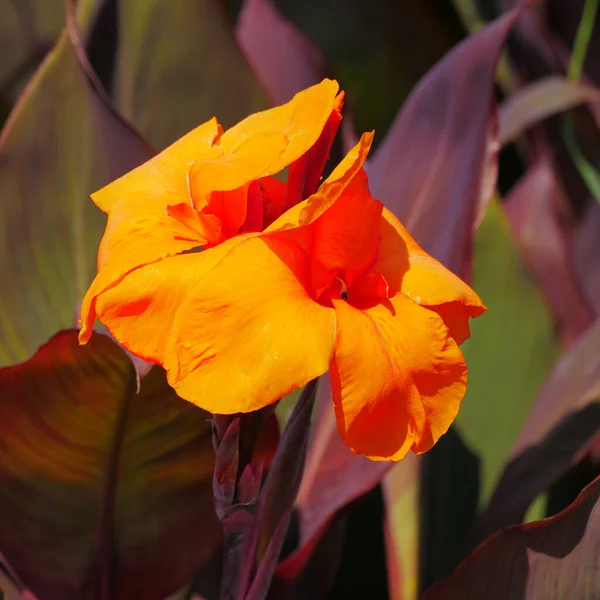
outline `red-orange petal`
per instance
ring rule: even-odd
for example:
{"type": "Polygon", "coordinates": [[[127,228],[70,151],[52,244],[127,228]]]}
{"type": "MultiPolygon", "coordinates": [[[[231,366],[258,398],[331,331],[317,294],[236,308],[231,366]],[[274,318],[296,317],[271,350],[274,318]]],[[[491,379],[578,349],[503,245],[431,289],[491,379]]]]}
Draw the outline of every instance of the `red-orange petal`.
{"type": "Polygon", "coordinates": [[[182,304],[176,316],[167,348],[165,363],[169,380],[180,396],[211,412],[228,414],[256,410],[269,404],[327,371],[332,357],[335,334],[335,311],[313,301],[306,289],[308,281],[308,259],[299,247],[281,240],[267,238],[263,236],[250,239],[232,249],[218,264],[201,279],[182,304]]]}
{"type": "Polygon", "coordinates": [[[344,97],[344,93],[340,92],[335,99],[333,109],[317,141],[305,154],[291,164],[289,170],[287,195],[285,209],[287,210],[299,202],[307,198],[316,192],[335,137],[342,119],[342,109],[344,97]]]}
{"type": "Polygon", "coordinates": [[[341,300],[334,300],[338,331],[331,377],[334,403],[339,433],[346,443],[355,453],[365,455],[374,460],[401,460],[410,449],[417,453],[425,452],[433,446],[454,420],[466,389],[467,370],[462,354],[439,316],[434,312],[420,306],[402,294],[397,294],[378,305],[361,310],[341,300]]]}
{"type": "Polygon", "coordinates": [[[213,145],[218,139],[222,130],[216,119],[214,118],[199,126],[175,142],[150,160],[91,195],[92,199],[103,211],[108,212],[118,202],[127,199],[132,193],[137,197],[138,193],[148,192],[150,201],[162,192],[175,196],[174,203],[186,201],[188,194],[186,175],[190,165],[198,159],[214,157],[217,151],[213,145]]]}
{"type": "Polygon", "coordinates": [[[352,286],[359,277],[364,274],[375,261],[377,256],[380,238],[379,231],[383,205],[371,197],[365,172],[361,169],[333,205],[311,224],[312,234],[311,281],[312,289],[317,291],[317,297],[323,288],[328,287],[336,277],[340,277],[348,287],[352,286]]]}
{"type": "Polygon", "coordinates": [[[207,250],[174,256],[141,267],[132,271],[119,282],[97,296],[95,306],[97,315],[118,342],[131,352],[147,361],[163,364],[166,344],[177,311],[188,295],[205,273],[213,268],[230,250],[250,236],[238,236],[207,250]]]}
{"type": "Polygon", "coordinates": [[[282,231],[310,224],[325,212],[331,206],[350,184],[361,169],[369,151],[373,138],[373,132],[363,134],[358,144],[350,151],[321,185],[316,193],[288,210],[269,226],[265,231],[282,231]]]}
{"type": "Polygon", "coordinates": [[[397,218],[388,210],[384,208],[381,224],[381,242],[378,259],[372,270],[383,274],[391,289],[400,291],[419,304],[436,312],[441,316],[456,342],[460,344],[470,336],[469,318],[481,315],[486,309],[476,293],[462,280],[423,250],[412,237],[397,218]]]}

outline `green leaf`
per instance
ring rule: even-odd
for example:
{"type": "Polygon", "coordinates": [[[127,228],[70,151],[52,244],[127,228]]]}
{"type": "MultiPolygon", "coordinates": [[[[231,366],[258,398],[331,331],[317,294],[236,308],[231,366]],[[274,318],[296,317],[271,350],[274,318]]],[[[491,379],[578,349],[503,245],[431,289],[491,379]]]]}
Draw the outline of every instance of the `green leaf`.
{"type": "Polygon", "coordinates": [[[475,237],[472,285],[489,309],[486,313],[471,323],[472,336],[462,347],[470,370],[467,391],[454,426],[425,457],[425,484],[429,490],[423,514],[425,545],[422,581],[428,585],[450,574],[463,556],[469,532],[474,523],[478,508],[485,506],[496,484],[508,455],[526,419],[539,387],[559,355],[552,320],[539,291],[530,278],[515,247],[506,217],[498,201],[493,201],[475,237]]]}
{"type": "Polygon", "coordinates": [[[224,127],[229,127],[253,112],[267,108],[268,103],[264,92],[237,45],[231,24],[222,5],[215,0],[155,0],[151,2],[140,2],[136,0],[120,0],[119,5],[119,50],[116,75],[117,103],[123,114],[158,148],[163,148],[199,124],[215,116],[224,127]]]}
{"type": "Polygon", "coordinates": [[[552,319],[541,294],[525,269],[512,238],[508,222],[500,205],[496,201],[491,206],[475,238],[473,273],[472,285],[488,307],[487,313],[472,322],[472,336],[462,347],[470,370],[467,392],[457,419],[458,428],[467,446],[476,453],[480,461],[480,506],[487,502],[502,470],[504,462],[524,424],[537,392],[557,359],[559,352],[552,319]]]}
{"type": "Polygon", "coordinates": [[[0,407],[0,546],[9,563],[34,593],[45,600],[78,600],[84,597],[139,600],[163,598],[191,581],[198,569],[210,558],[220,543],[221,528],[214,514],[212,492],[213,453],[210,415],[177,397],[166,381],[163,371],[155,366],[144,379],[137,394],[135,369],[126,354],[105,335],[95,334],[88,345],[79,347],[75,330],[58,333],[27,362],[0,370],[0,387],[3,391],[0,407]]]}
{"type": "Polygon", "coordinates": [[[0,0],[0,98],[11,102],[33,70],[54,44],[65,22],[64,0],[4,0],[0,0]]]}
{"type": "Polygon", "coordinates": [[[65,30],[56,46],[40,67],[0,135],[0,278],[5,284],[0,300],[0,365],[11,364],[26,359],[57,330],[73,326],[76,320],[76,307],[96,272],[96,257],[99,241],[105,226],[105,217],[89,198],[90,194],[149,157],[150,150],[101,98],[84,73],[69,34],[65,30]]]}

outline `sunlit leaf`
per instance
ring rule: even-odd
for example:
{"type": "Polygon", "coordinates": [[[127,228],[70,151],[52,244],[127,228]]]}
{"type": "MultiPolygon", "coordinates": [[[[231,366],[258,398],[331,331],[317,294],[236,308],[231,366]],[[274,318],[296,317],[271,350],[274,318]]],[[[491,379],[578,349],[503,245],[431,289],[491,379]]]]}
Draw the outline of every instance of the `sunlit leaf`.
{"type": "Polygon", "coordinates": [[[0,299],[0,365],[13,363],[26,359],[57,330],[74,325],[76,306],[96,272],[96,257],[99,241],[105,225],[105,217],[89,198],[89,194],[147,158],[151,151],[102,101],[82,70],[69,35],[65,32],[39,69],[0,135],[0,280],[7,282],[0,299]]]}
{"type": "Polygon", "coordinates": [[[560,600],[564,599],[595,600],[600,596],[600,554],[598,550],[598,541],[600,534],[600,478],[591,483],[569,507],[554,517],[522,526],[513,526],[498,533],[488,540],[463,562],[451,577],[428,591],[422,600],[463,600],[470,597],[479,600],[560,600]]]}
{"type": "Polygon", "coordinates": [[[556,75],[538,80],[520,89],[507,99],[499,108],[499,126],[498,135],[501,146],[509,143],[517,138],[529,128],[545,118],[559,113],[581,104],[600,101],[600,90],[589,85],[571,81],[563,77],[556,75]]]}
{"type": "Polygon", "coordinates": [[[539,291],[525,269],[511,236],[508,223],[500,205],[494,201],[475,237],[472,285],[488,307],[488,311],[471,324],[472,336],[462,347],[469,369],[467,391],[454,427],[426,457],[427,468],[425,475],[431,484],[423,510],[426,535],[423,550],[424,581],[429,584],[449,574],[463,556],[470,530],[475,521],[478,507],[485,506],[499,478],[506,459],[526,419],[537,392],[558,355],[552,320],[539,291]]]}
{"type": "Polygon", "coordinates": [[[474,541],[479,541],[500,527],[520,522],[531,502],[541,493],[545,491],[574,465],[600,429],[600,358],[597,351],[600,337],[600,321],[597,321],[560,359],[540,392],[510,455],[508,463],[486,510],[480,518],[474,541]]]}
{"type": "Polygon", "coordinates": [[[78,600],[104,588],[112,599],[158,600],[189,582],[199,567],[211,556],[220,542],[221,529],[213,510],[212,489],[213,450],[209,414],[178,398],[166,382],[163,372],[156,366],[143,381],[138,395],[135,369],[126,354],[106,336],[95,334],[88,346],[79,347],[75,330],[58,333],[27,362],[0,370],[0,386],[3,391],[0,407],[0,547],[21,579],[43,600],[78,600]]]}
{"type": "Polygon", "coordinates": [[[124,115],[158,148],[163,148],[199,124],[215,116],[226,128],[250,114],[267,107],[267,99],[263,90],[237,45],[231,24],[219,0],[156,0],[152,2],[140,2],[136,0],[121,0],[118,5],[119,33],[116,80],[118,105],[124,115]]]}

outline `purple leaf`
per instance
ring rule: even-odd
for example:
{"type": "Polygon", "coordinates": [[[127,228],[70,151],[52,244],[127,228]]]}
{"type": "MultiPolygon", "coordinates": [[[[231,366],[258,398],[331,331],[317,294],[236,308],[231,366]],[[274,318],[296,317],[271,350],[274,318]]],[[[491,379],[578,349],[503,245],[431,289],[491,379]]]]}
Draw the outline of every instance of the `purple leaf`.
{"type": "Polygon", "coordinates": [[[452,576],[433,587],[425,595],[423,600],[505,600],[509,599],[530,600],[558,600],[564,598],[583,600],[596,600],[600,595],[600,553],[597,548],[600,537],[600,477],[587,486],[570,506],[556,516],[526,525],[514,526],[499,532],[489,539],[464,561],[452,576]]]}
{"type": "Polygon", "coordinates": [[[510,29],[523,9],[516,9],[498,19],[460,44],[429,72],[410,95],[371,162],[369,173],[374,195],[399,217],[423,248],[455,272],[464,275],[469,273],[472,236],[478,215],[482,214],[492,196],[496,184],[498,143],[494,88],[494,77],[500,53],[510,29]]]}
{"type": "Polygon", "coordinates": [[[236,36],[242,50],[275,104],[281,104],[290,100],[294,94],[320,81],[329,74],[325,59],[317,48],[292,24],[282,15],[271,0],[245,0],[238,22],[236,36]]]}

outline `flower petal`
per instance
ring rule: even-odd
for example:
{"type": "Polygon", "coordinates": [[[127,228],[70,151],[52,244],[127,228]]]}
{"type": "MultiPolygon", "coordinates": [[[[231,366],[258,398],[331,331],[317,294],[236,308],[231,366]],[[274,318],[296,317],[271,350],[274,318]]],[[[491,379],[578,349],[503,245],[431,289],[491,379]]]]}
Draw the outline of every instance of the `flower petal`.
{"type": "Polygon", "coordinates": [[[340,85],[335,81],[325,79],[320,83],[298,93],[286,104],[251,115],[224,133],[219,142],[226,154],[235,152],[245,140],[270,133],[282,133],[289,139],[289,143],[279,159],[270,165],[267,174],[275,174],[305,154],[318,140],[336,104],[336,95],[340,85]]]}
{"type": "Polygon", "coordinates": [[[195,161],[189,169],[189,189],[195,207],[199,210],[210,203],[210,194],[216,191],[231,191],[265,175],[269,174],[271,166],[278,161],[288,146],[290,142],[284,133],[276,131],[266,131],[245,139],[235,150],[227,151],[221,151],[221,155],[195,161]]]}
{"type": "Polygon", "coordinates": [[[214,267],[232,248],[246,240],[250,236],[238,236],[207,250],[174,256],[141,267],[129,273],[118,283],[96,296],[95,309],[98,316],[118,342],[131,352],[145,360],[161,364],[163,363],[167,339],[178,309],[203,275],[214,267]]]}
{"type": "Polygon", "coordinates": [[[309,226],[313,229],[312,244],[311,285],[318,295],[322,289],[329,286],[336,277],[340,277],[348,287],[352,286],[361,275],[365,274],[376,259],[380,240],[380,224],[383,205],[371,197],[365,172],[360,170],[334,204],[309,226]]]}
{"type": "Polygon", "coordinates": [[[206,244],[207,236],[201,235],[201,220],[192,229],[180,221],[167,215],[165,208],[165,195],[160,195],[158,199],[145,193],[136,194],[114,205],[110,211],[107,226],[101,244],[98,257],[99,271],[83,299],[81,314],[82,327],[79,340],[83,343],[89,339],[96,316],[95,307],[95,300],[98,295],[116,284],[130,272],[140,267],[206,244]]]}
{"type": "Polygon", "coordinates": [[[327,371],[332,357],[335,334],[335,310],[324,307],[312,300],[307,291],[308,259],[297,245],[263,236],[250,239],[232,249],[217,266],[203,277],[182,304],[176,316],[165,356],[165,364],[170,382],[180,396],[211,412],[226,414],[253,411],[276,401],[281,397],[327,371]]]}
{"type": "Polygon", "coordinates": [[[397,294],[379,305],[361,310],[341,300],[334,300],[338,332],[331,378],[338,429],[346,444],[357,454],[364,454],[374,460],[399,460],[411,449],[418,454],[430,449],[453,421],[465,392],[467,371],[463,356],[439,316],[434,312],[421,307],[402,294],[397,294]]]}
{"type": "Polygon", "coordinates": [[[361,170],[370,148],[373,138],[373,132],[363,134],[359,142],[344,158],[325,181],[321,185],[316,193],[288,210],[269,226],[265,231],[281,231],[310,224],[325,212],[338,198],[361,170]]]}
{"type": "Polygon", "coordinates": [[[186,201],[188,194],[186,176],[190,165],[196,160],[213,157],[219,152],[213,145],[223,130],[215,118],[199,126],[175,142],[150,160],[91,195],[92,199],[104,212],[108,212],[116,203],[129,197],[134,192],[148,192],[151,198],[162,192],[171,194],[180,198],[173,203],[186,201]]]}
{"type": "Polygon", "coordinates": [[[378,259],[372,270],[380,273],[384,276],[391,289],[401,291],[419,304],[437,312],[443,319],[451,334],[459,345],[470,336],[468,318],[479,316],[487,309],[474,291],[457,276],[424,251],[420,247],[396,217],[388,210],[384,208],[381,229],[381,242],[378,259]]]}
{"type": "Polygon", "coordinates": [[[287,210],[316,192],[326,163],[329,158],[332,145],[342,119],[342,110],[344,98],[344,93],[340,92],[335,99],[335,104],[319,138],[311,148],[302,156],[290,165],[288,180],[288,191],[285,208],[287,210]]]}

